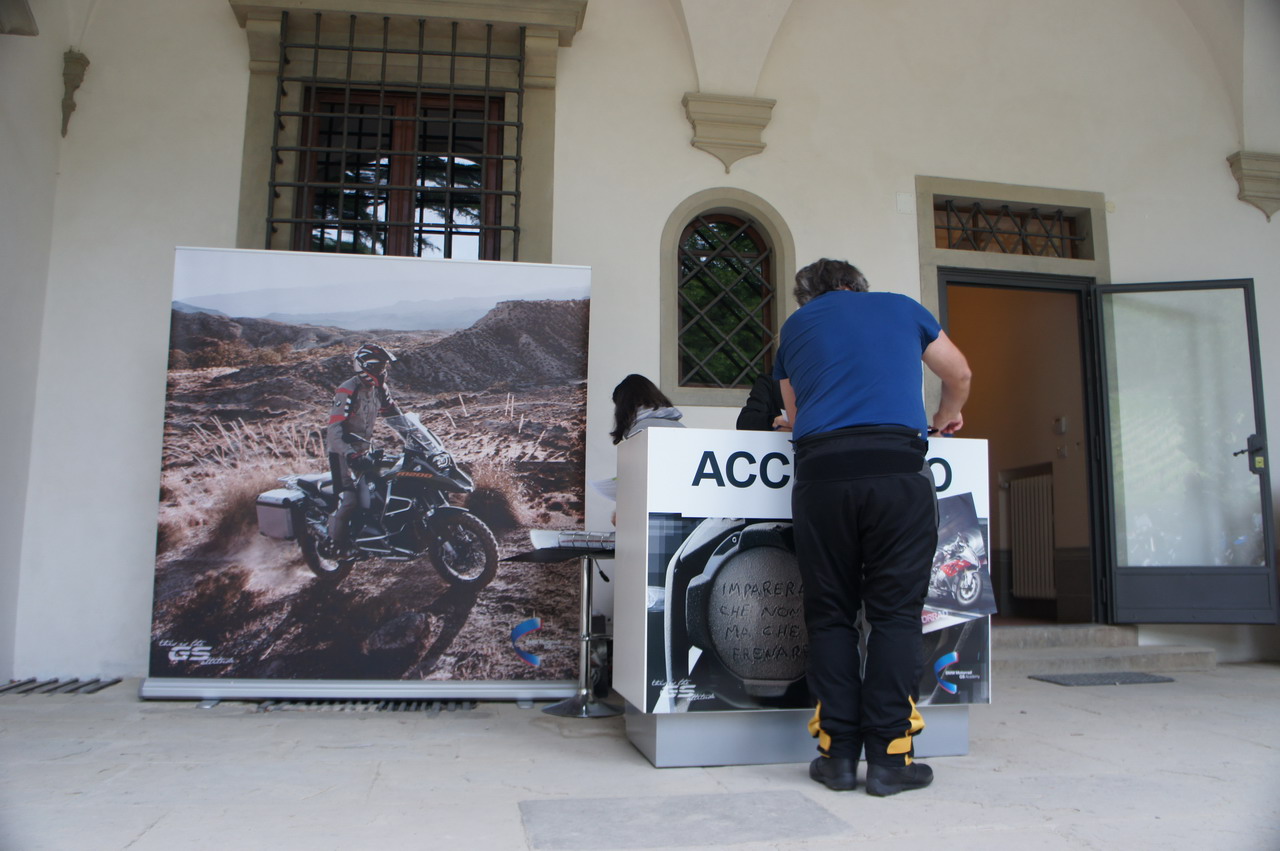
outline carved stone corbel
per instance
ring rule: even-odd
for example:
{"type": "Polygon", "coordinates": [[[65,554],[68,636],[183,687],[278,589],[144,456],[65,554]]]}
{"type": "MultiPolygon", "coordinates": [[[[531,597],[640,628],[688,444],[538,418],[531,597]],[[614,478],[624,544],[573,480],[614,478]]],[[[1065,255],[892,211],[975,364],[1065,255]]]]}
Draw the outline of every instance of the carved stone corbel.
{"type": "Polygon", "coordinates": [[[1261,210],[1266,215],[1268,222],[1280,208],[1280,155],[1245,151],[1238,151],[1227,158],[1233,175],[1240,187],[1237,197],[1261,210]]]}
{"type": "Polygon", "coordinates": [[[86,69],[90,63],[85,55],[75,50],[69,50],[64,53],[64,96],[62,100],[62,119],[61,136],[66,137],[71,114],[76,108],[74,94],[83,82],[86,69]]]}
{"type": "Polygon", "coordinates": [[[763,130],[769,123],[776,100],[763,98],[707,94],[691,92],[685,94],[682,102],[694,132],[691,142],[693,146],[709,153],[721,160],[728,174],[733,163],[742,158],[762,152],[766,146],[761,139],[763,130]]]}

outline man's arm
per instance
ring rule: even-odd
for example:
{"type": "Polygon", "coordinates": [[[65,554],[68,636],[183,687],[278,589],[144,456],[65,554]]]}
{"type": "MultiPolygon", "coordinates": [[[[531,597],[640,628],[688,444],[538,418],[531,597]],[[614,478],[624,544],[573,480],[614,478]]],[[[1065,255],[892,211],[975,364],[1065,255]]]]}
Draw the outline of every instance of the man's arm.
{"type": "Polygon", "coordinates": [[[969,395],[971,382],[971,371],[965,357],[945,333],[940,331],[938,336],[925,350],[922,357],[925,364],[942,381],[942,391],[939,407],[933,418],[932,426],[944,435],[949,435],[963,428],[962,409],[969,395]]]}
{"type": "Polygon", "coordinates": [[[404,416],[402,411],[384,384],[384,385],[378,388],[381,395],[379,414],[384,418],[391,417],[404,416]]]}

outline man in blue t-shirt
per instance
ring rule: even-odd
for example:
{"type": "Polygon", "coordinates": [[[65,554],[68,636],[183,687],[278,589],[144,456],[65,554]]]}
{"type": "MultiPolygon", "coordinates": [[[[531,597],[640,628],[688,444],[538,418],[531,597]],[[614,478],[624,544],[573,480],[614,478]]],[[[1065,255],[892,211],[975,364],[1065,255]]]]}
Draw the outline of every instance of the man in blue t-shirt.
{"type": "Polygon", "coordinates": [[[796,466],[792,497],[795,544],[803,581],[810,658],[807,683],[818,707],[808,727],[819,742],[820,756],[811,762],[810,777],[834,790],[855,789],[858,757],[866,749],[868,793],[879,797],[929,785],[933,770],[913,760],[912,737],[924,728],[916,704],[921,662],[921,617],[937,537],[936,495],[925,457],[928,430],[948,435],[960,429],[971,378],[967,361],[924,307],[902,294],[870,293],[864,276],[849,263],[823,259],[797,272],[795,294],[800,307],[783,325],[775,367],[794,437],[796,466]],[[922,398],[922,363],[942,380],[942,398],[929,430],[922,398]],[[864,660],[860,649],[859,616],[868,628],[864,660]]]}

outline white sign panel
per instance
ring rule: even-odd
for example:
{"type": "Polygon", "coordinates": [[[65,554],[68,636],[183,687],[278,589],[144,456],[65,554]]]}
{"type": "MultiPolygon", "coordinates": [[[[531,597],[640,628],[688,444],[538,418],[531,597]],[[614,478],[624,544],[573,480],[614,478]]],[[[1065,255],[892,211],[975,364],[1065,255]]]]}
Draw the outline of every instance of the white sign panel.
{"type": "Polygon", "coordinates": [[[769,432],[679,429],[650,429],[647,435],[649,442],[649,511],[678,513],[688,516],[717,517],[789,517],[792,480],[794,469],[789,435],[769,432]]]}

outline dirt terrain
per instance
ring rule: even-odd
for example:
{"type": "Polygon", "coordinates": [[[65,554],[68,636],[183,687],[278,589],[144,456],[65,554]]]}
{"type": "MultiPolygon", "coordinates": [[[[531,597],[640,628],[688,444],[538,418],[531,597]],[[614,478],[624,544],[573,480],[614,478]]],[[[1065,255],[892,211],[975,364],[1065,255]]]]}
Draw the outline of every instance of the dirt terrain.
{"type": "MultiPolygon", "coordinates": [[[[347,352],[329,342],[339,335],[299,326],[300,349],[274,328],[269,350],[249,344],[227,324],[204,319],[199,328],[218,332],[183,350],[182,358],[225,355],[227,338],[238,340],[232,354],[248,364],[170,369],[158,531],[151,676],[159,677],[430,680],[575,679],[578,665],[578,569],[576,561],[548,566],[502,561],[495,579],[479,592],[445,582],[428,561],[363,561],[336,587],[318,581],[306,566],[295,543],[266,538],[257,532],[256,495],[277,486],[279,476],[327,470],[322,429],[335,385],[351,373],[347,352]],[[542,628],[520,640],[519,648],[542,658],[537,668],[524,661],[512,648],[511,629],[531,618],[541,618],[542,628]]],[[[402,359],[390,368],[391,387],[402,410],[416,412],[476,481],[476,491],[458,500],[494,530],[502,559],[529,549],[528,530],[582,528],[585,388],[585,302],[514,302],[501,304],[471,328],[456,332],[395,332],[384,337],[402,359]]],[[[398,436],[380,424],[374,441],[389,453],[398,452],[398,436]]]]}

